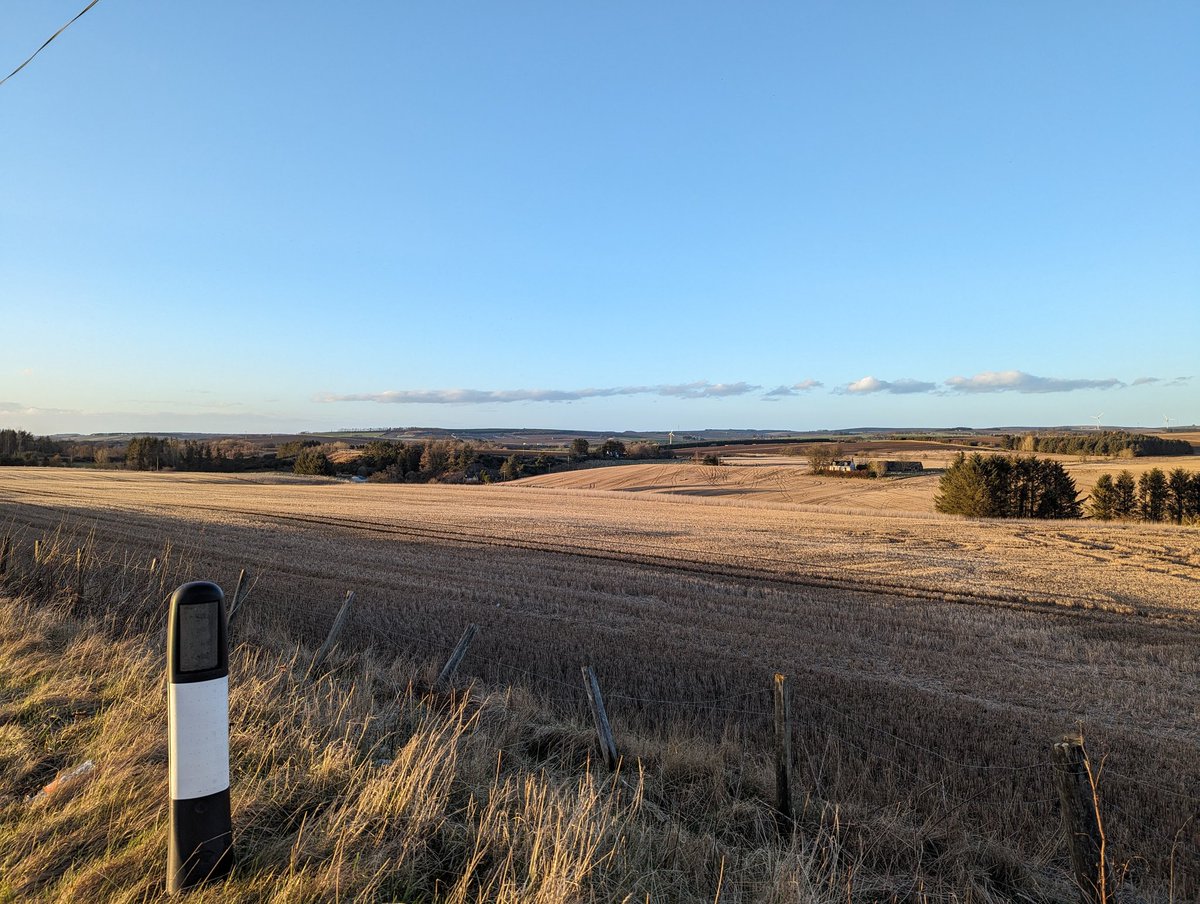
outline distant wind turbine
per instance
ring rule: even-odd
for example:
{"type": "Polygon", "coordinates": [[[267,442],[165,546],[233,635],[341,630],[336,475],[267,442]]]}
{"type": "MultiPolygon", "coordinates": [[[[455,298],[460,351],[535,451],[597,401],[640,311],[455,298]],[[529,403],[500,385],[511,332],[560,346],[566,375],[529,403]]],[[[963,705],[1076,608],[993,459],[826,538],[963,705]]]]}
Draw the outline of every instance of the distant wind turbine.
{"type": "Polygon", "coordinates": [[[669,445],[673,445],[674,434],[672,430],[668,432],[669,445]]]}
{"type": "Polygon", "coordinates": [[[1170,424],[1172,419],[1166,415],[1164,415],[1165,432],[1170,432],[1170,424]]]}
{"type": "Polygon", "coordinates": [[[1104,414],[1102,411],[1102,413],[1092,416],[1096,423],[1096,429],[1098,433],[1101,429],[1100,420],[1104,414]]]}

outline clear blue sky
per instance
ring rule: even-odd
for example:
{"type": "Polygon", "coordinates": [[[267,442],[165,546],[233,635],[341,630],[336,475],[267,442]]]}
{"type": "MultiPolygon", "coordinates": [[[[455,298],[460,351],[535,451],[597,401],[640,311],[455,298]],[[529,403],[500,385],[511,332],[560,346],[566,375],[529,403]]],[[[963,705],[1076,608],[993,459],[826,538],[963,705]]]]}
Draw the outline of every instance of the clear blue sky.
{"type": "MultiPolygon", "coordinates": [[[[1188,3],[310,3],[143,3],[103,0],[0,90],[0,424],[40,431],[323,429],[366,425],[539,426],[609,429],[1093,423],[1152,425],[1200,422],[1200,4],[1188,3]]],[[[0,7],[0,67],[5,75],[85,3],[44,0],[0,7]]]]}

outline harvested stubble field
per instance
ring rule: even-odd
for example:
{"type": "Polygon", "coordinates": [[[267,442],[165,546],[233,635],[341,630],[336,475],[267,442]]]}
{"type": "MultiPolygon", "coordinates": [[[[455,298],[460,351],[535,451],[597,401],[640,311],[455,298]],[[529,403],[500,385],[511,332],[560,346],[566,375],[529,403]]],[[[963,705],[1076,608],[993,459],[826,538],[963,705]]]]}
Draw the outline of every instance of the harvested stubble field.
{"type": "MultiPolygon", "coordinates": [[[[911,828],[914,863],[934,863],[966,844],[1002,901],[1027,888],[1020,868],[1064,867],[1058,811],[1048,760],[1050,739],[1081,726],[1094,756],[1104,756],[1101,789],[1112,857],[1152,899],[1192,900],[1200,891],[1200,743],[1196,702],[1200,688],[1200,532],[1166,525],[965,521],[931,514],[765,500],[751,494],[721,498],[524,486],[478,487],[364,485],[189,475],[10,469],[0,472],[0,512],[26,546],[65,521],[92,531],[96,558],[162,556],[165,544],[228,589],[241,566],[256,576],[248,614],[310,645],[320,641],[345,590],[355,590],[361,603],[345,645],[437,661],[469,621],[482,627],[462,670],[499,683],[529,685],[546,704],[580,715],[579,664],[591,662],[602,680],[617,734],[636,735],[651,761],[654,737],[669,746],[684,738],[721,740],[730,788],[769,750],[769,675],[785,671],[796,683],[798,783],[816,798],[841,802],[860,819],[887,817],[911,828]]],[[[684,799],[678,806],[702,810],[706,801],[684,799]]]]}
{"type": "MultiPolygon", "coordinates": [[[[702,496],[838,508],[862,514],[909,512],[919,514],[932,512],[940,473],[959,453],[1010,454],[994,448],[956,449],[947,445],[918,447],[877,444],[883,446],[858,459],[884,458],[920,461],[927,472],[880,480],[812,476],[802,457],[757,452],[723,455],[721,467],[700,466],[684,461],[587,467],[522,479],[521,484],[545,488],[611,490],[628,492],[702,496]]],[[[1200,456],[1127,458],[1113,459],[1041,454],[1062,463],[1072,476],[1082,497],[1087,497],[1100,474],[1130,470],[1135,478],[1154,467],[1167,472],[1180,467],[1190,472],[1200,471],[1200,456]]]]}

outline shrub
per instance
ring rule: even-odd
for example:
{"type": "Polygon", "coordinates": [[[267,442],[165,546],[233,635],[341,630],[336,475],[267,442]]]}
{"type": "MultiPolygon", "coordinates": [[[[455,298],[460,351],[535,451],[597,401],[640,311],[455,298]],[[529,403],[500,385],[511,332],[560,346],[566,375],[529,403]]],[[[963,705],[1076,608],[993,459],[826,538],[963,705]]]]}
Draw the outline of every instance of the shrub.
{"type": "Polygon", "coordinates": [[[323,451],[318,447],[308,447],[301,450],[297,456],[293,469],[294,473],[304,475],[318,475],[331,476],[335,472],[332,463],[323,451]]]}

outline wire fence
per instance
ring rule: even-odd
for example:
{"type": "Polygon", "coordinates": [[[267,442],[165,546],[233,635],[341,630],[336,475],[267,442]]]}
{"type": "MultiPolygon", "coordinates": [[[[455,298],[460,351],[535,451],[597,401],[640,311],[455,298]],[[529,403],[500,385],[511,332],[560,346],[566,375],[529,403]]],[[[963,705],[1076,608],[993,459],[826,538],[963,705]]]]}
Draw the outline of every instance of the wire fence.
{"type": "MultiPolygon", "coordinates": [[[[805,695],[804,702],[847,724],[957,769],[978,773],[1024,773],[1050,769],[1053,764],[1049,759],[1037,759],[1018,764],[975,762],[959,759],[899,734],[809,693],[805,695]]],[[[744,717],[768,721],[774,715],[771,708],[753,706],[754,701],[769,699],[770,689],[763,688],[699,699],[641,695],[617,691],[605,693],[605,700],[629,704],[645,709],[658,708],[689,710],[702,714],[744,717]]],[[[108,568],[147,579],[165,579],[172,552],[170,543],[164,544],[161,556],[131,560],[128,551],[101,550],[90,532],[76,551],[75,568],[108,568]]],[[[575,699],[583,701],[583,684],[470,650],[469,659],[532,684],[541,684],[567,689],[575,699]]],[[[454,649],[455,642],[444,642],[389,624],[385,628],[361,617],[354,622],[355,628],[377,638],[385,647],[396,648],[399,637],[429,651],[444,654],[454,649]]],[[[820,733],[867,757],[915,776],[908,763],[864,746],[826,722],[820,725],[820,733]]],[[[1200,803],[1200,795],[1147,780],[1104,766],[1102,776],[1189,802],[1200,803]]],[[[5,535],[5,569],[11,569],[14,547],[10,535],[5,535]]],[[[242,604],[253,593],[258,581],[252,578],[241,597],[242,604]]],[[[63,559],[60,550],[59,567],[69,570],[71,563],[63,559]]],[[[41,554],[48,556],[44,545],[41,554]]],[[[37,564],[47,565],[48,559],[37,564]]]]}

